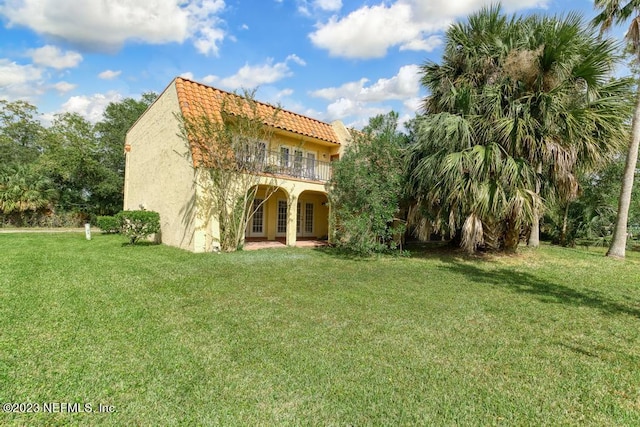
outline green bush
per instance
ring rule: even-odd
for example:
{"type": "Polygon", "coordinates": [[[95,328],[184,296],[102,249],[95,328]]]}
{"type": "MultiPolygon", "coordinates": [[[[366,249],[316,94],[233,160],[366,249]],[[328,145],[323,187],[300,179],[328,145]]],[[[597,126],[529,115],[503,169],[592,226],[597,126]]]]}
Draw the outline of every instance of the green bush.
{"type": "Polygon", "coordinates": [[[115,215],[115,217],[118,221],[121,233],[130,238],[130,244],[135,244],[138,240],[146,238],[152,234],[160,232],[160,218],[159,213],[152,211],[123,211],[115,215]]]}
{"type": "Polygon", "coordinates": [[[97,216],[97,226],[101,229],[102,233],[107,234],[115,234],[120,232],[120,225],[118,219],[114,216],[97,216]]]}
{"type": "Polygon", "coordinates": [[[404,231],[404,225],[401,220],[400,199],[402,193],[404,172],[401,148],[406,143],[406,136],[397,130],[398,116],[395,112],[371,118],[369,124],[360,132],[352,132],[352,141],[339,161],[332,163],[333,175],[328,185],[329,199],[334,227],[333,242],[340,248],[353,253],[364,256],[398,249],[398,242],[404,231]]]}

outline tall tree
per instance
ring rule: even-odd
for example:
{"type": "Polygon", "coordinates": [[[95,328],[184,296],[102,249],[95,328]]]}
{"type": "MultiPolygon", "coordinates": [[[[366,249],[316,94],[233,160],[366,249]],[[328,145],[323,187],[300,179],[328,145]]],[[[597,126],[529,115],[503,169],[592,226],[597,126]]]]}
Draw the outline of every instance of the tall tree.
{"type": "Polygon", "coordinates": [[[102,161],[106,163],[109,168],[121,175],[124,173],[124,149],[126,133],[136,121],[156,99],[158,95],[152,92],[143,93],[140,99],[126,98],[120,101],[109,103],[104,112],[102,120],[96,123],[95,130],[99,139],[100,150],[102,155],[102,161]]]}
{"type": "Polygon", "coordinates": [[[0,157],[3,165],[7,165],[31,163],[37,158],[40,153],[40,142],[44,129],[40,122],[36,119],[37,111],[36,107],[24,101],[9,102],[5,100],[0,100],[0,157]]]}
{"type": "Polygon", "coordinates": [[[335,225],[334,240],[338,246],[362,255],[393,249],[397,246],[394,238],[403,232],[403,223],[398,221],[404,176],[403,160],[401,151],[407,142],[407,136],[397,130],[398,114],[393,111],[385,115],[379,115],[370,119],[369,123],[361,132],[355,131],[351,133],[352,141],[341,159],[333,163],[333,172],[331,180],[327,183],[332,219],[335,225]]]}
{"type": "Polygon", "coordinates": [[[498,6],[470,16],[468,22],[455,25],[448,30],[443,64],[427,63],[423,68],[423,84],[431,93],[425,101],[426,114],[419,128],[417,143],[411,151],[412,187],[417,200],[424,202],[426,210],[436,228],[447,228],[453,233],[461,230],[463,243],[470,251],[484,242],[486,246],[513,249],[517,246],[522,226],[537,230],[545,196],[571,193],[568,189],[575,185],[576,165],[594,163],[615,149],[624,134],[627,105],[625,94],[630,82],[623,80],[610,80],[612,65],[615,61],[615,44],[609,40],[600,40],[592,30],[584,26],[579,16],[518,18],[504,16],[498,6]]]}
{"type": "Polygon", "coordinates": [[[51,177],[58,189],[60,196],[57,207],[64,211],[79,211],[93,214],[92,197],[95,188],[105,177],[106,168],[100,161],[98,154],[98,146],[93,125],[81,116],[75,113],[64,113],[56,116],[43,141],[44,151],[38,161],[39,173],[51,177]]]}
{"type": "MultiPolygon", "coordinates": [[[[640,142],[640,85],[637,89],[635,111],[632,121],[631,136],[628,149],[620,193],[616,223],[611,244],[606,256],[621,258],[625,258],[628,229],[628,219],[639,148],[640,142]]],[[[626,37],[636,58],[636,62],[640,62],[640,0],[629,0],[621,2],[620,0],[595,0],[595,9],[602,11],[594,20],[595,24],[600,26],[602,32],[610,29],[613,24],[621,24],[631,20],[631,23],[627,32],[626,37]]]]}

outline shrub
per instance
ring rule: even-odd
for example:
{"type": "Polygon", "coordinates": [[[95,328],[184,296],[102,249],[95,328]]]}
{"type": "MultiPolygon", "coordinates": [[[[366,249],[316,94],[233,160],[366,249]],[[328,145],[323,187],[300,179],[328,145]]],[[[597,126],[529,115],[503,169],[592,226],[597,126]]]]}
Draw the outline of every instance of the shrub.
{"type": "Polygon", "coordinates": [[[120,225],[118,219],[114,216],[97,216],[97,226],[101,229],[102,233],[107,234],[115,234],[120,232],[120,225]]]}
{"type": "Polygon", "coordinates": [[[119,224],[120,232],[130,238],[130,244],[135,244],[138,240],[146,238],[151,235],[160,231],[160,218],[159,213],[152,211],[122,211],[115,216],[119,224]]]}
{"type": "Polygon", "coordinates": [[[333,176],[328,184],[329,198],[334,229],[333,241],[338,247],[362,256],[398,249],[397,243],[404,230],[404,225],[400,220],[400,201],[403,185],[403,162],[400,150],[406,140],[406,136],[397,130],[398,113],[391,113],[370,118],[369,125],[360,132],[352,132],[352,141],[339,161],[333,163],[333,176]]]}

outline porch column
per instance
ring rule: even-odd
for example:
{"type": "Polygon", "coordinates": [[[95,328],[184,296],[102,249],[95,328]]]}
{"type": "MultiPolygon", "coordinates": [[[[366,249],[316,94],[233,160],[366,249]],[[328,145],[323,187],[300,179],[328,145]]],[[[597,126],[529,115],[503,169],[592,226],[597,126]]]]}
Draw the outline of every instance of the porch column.
{"type": "Polygon", "coordinates": [[[296,246],[297,222],[297,209],[298,195],[292,193],[288,200],[287,218],[286,241],[287,246],[296,246]]]}

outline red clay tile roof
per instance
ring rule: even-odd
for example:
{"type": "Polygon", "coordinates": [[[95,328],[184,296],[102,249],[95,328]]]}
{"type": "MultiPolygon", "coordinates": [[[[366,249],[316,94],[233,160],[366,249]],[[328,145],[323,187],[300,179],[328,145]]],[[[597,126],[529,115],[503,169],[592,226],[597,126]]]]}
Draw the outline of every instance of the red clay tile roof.
{"type": "MultiPolygon", "coordinates": [[[[292,132],[301,135],[314,138],[339,145],[338,137],[330,124],[282,109],[278,109],[271,105],[258,102],[258,114],[265,119],[265,124],[275,128],[292,132]]],[[[204,113],[220,121],[220,111],[223,100],[240,96],[179,77],[175,81],[181,111],[184,115],[204,113]]]]}

